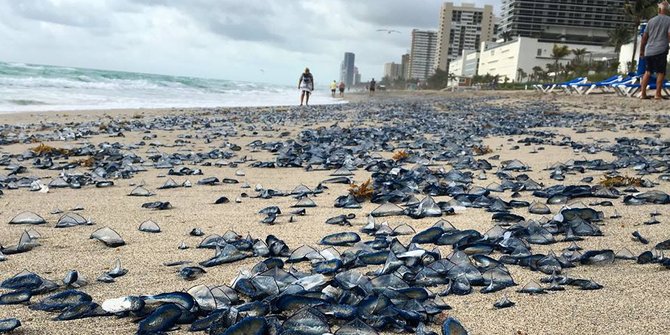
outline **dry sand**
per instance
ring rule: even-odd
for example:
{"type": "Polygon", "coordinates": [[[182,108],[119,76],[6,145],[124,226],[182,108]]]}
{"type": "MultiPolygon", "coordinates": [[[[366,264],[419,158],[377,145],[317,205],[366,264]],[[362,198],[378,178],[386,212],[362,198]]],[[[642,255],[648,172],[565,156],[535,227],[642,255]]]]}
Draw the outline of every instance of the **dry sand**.
{"type": "MultiPolygon", "coordinates": [[[[201,227],[207,235],[231,230],[261,238],[271,233],[286,241],[292,249],[304,244],[315,245],[326,234],[348,230],[357,231],[366,221],[365,216],[377,206],[368,202],[360,210],[349,210],[357,215],[352,229],[323,224],[327,218],[344,213],[332,206],[336,197],[347,193],[347,185],[329,184],[330,189],[313,199],[320,206],[291,224],[282,216],[274,226],[260,224],[258,210],[272,204],[286,209],[296,201],[290,197],[267,200],[247,198],[240,204],[213,205],[214,200],[223,195],[233,199],[243,192],[237,184],[156,190],[166,179],[157,176],[168,171],[151,169],[128,180],[116,180],[113,188],[53,189],[46,195],[25,190],[6,191],[0,198],[0,244],[14,245],[25,226],[6,225],[14,215],[26,210],[34,211],[47,219],[48,225],[34,227],[42,234],[41,245],[30,252],[9,256],[7,261],[0,263],[0,280],[26,269],[53,280],[61,279],[69,269],[76,269],[91,283],[82,290],[92,295],[95,301],[126,295],[149,294],[187,289],[198,284],[214,285],[230,284],[240,270],[251,268],[260,259],[252,258],[232,264],[207,268],[208,273],[195,281],[187,282],[177,277],[176,268],[165,267],[161,263],[180,260],[202,261],[212,256],[212,250],[194,248],[202,239],[187,235],[192,228],[201,227]],[[48,214],[54,208],[67,210],[77,205],[85,207],[82,215],[95,221],[96,225],[62,229],[52,228],[59,216],[48,214]],[[88,238],[92,231],[104,226],[113,227],[128,244],[114,250],[88,238]],[[130,273],[111,284],[96,283],[95,278],[110,267],[117,256],[130,273]],[[143,183],[158,194],[150,198],[129,197],[130,183],[143,183]],[[167,211],[153,211],[140,208],[141,203],[158,200],[170,201],[175,208],[167,211]],[[159,234],[142,233],[136,230],[140,223],[150,219],[158,223],[163,231],[159,234]],[[182,240],[191,248],[187,250],[176,249],[182,240]]],[[[637,265],[632,262],[619,262],[607,267],[579,267],[565,271],[571,276],[596,280],[605,287],[599,291],[580,291],[570,287],[563,292],[534,296],[519,294],[512,288],[486,295],[476,292],[467,296],[447,296],[446,301],[454,308],[448,313],[459,319],[472,334],[666,334],[670,328],[670,291],[666,285],[669,272],[656,265],[637,265]],[[512,308],[495,311],[491,305],[505,294],[518,304],[512,308]]],[[[616,208],[624,218],[605,221],[603,237],[589,238],[578,244],[586,249],[610,248],[617,251],[625,246],[637,254],[649,248],[631,240],[630,233],[637,229],[654,244],[669,238],[670,211],[664,206],[625,207],[616,199],[616,208]],[[661,224],[653,226],[640,225],[655,208],[661,213],[661,224]]],[[[564,110],[630,115],[632,123],[652,122],[669,104],[606,96],[568,97],[520,92],[506,93],[470,92],[460,96],[500,96],[490,104],[514,104],[527,99],[552,100],[564,110]]],[[[0,318],[17,317],[24,323],[16,334],[131,334],[138,328],[128,319],[100,318],[61,322],[50,321],[54,314],[30,311],[26,306],[0,306],[0,318]]],[[[330,171],[305,172],[301,169],[262,169],[240,166],[247,176],[235,177],[236,168],[201,167],[205,176],[175,177],[177,182],[211,176],[234,178],[269,188],[289,191],[301,183],[313,187],[329,176],[330,171]]],[[[555,163],[586,157],[612,159],[608,152],[591,155],[560,147],[547,146],[536,154],[531,154],[532,146],[521,146],[519,150],[510,150],[515,143],[505,138],[490,138],[485,141],[494,151],[502,160],[517,158],[532,166],[531,177],[548,185],[556,184],[543,169],[555,163]]],[[[188,113],[174,110],[27,113],[2,116],[2,123],[22,124],[51,121],[64,122],[110,116],[125,118],[142,117],[150,115],[188,113]]],[[[588,143],[596,139],[612,140],[621,136],[640,137],[656,135],[626,130],[624,124],[618,124],[613,132],[585,124],[588,132],[578,134],[572,129],[546,128],[588,143]]],[[[490,213],[477,209],[469,210],[446,218],[458,228],[485,231],[493,226],[490,213]]],[[[244,148],[240,153],[262,161],[272,158],[267,152],[249,153],[244,145],[256,139],[271,140],[277,132],[260,132],[257,136],[242,130],[245,135],[228,139],[244,148]]],[[[544,275],[514,266],[509,266],[515,281],[521,285],[544,275]]],[[[414,220],[404,217],[388,218],[390,224],[408,223],[419,231],[435,223],[435,219],[414,220]]],[[[86,140],[92,143],[120,141],[127,144],[137,142],[142,134],[127,133],[125,138],[94,137],[86,140]]],[[[194,139],[185,149],[196,151],[208,151],[222,144],[221,140],[208,145],[194,139]]],[[[165,144],[173,143],[177,135],[191,131],[161,131],[156,140],[165,144]]],[[[0,146],[0,152],[19,153],[28,149],[31,145],[0,146]]],[[[576,183],[589,174],[599,180],[603,173],[589,172],[584,175],[569,175],[565,183],[576,183]]],[[[560,251],[569,244],[558,243],[548,246],[534,248],[535,252],[560,251]]],[[[30,169],[28,175],[53,178],[59,172],[30,169]]],[[[358,182],[366,180],[370,174],[359,170],[353,179],[358,182]]],[[[490,174],[488,181],[477,181],[483,186],[499,180],[490,174]]],[[[527,217],[540,218],[523,209],[516,212],[527,217]]],[[[295,135],[303,125],[284,128],[295,135]]],[[[670,192],[669,183],[662,182],[658,189],[670,192]]],[[[160,147],[161,151],[169,153],[184,149],[160,147]]],[[[608,217],[613,212],[613,207],[600,207],[608,217]]],[[[670,138],[669,129],[659,132],[662,139],[670,138]]],[[[392,93],[381,93],[374,100],[383,100],[392,93]]],[[[440,247],[444,256],[450,252],[450,247],[440,247]]],[[[136,152],[145,156],[147,146],[136,152]]],[[[500,197],[510,200],[509,190],[500,197]]],[[[51,143],[66,148],[70,143],[51,143]]],[[[365,95],[353,98],[365,100],[365,95]]],[[[554,213],[560,207],[552,206],[554,213]]]]}

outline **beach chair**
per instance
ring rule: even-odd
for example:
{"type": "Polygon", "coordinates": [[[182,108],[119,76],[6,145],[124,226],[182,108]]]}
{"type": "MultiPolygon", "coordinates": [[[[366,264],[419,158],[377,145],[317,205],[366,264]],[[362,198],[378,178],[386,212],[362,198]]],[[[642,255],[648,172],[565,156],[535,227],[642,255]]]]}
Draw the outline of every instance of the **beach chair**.
{"type": "Polygon", "coordinates": [[[587,77],[579,77],[568,81],[560,83],[542,84],[538,84],[534,85],[534,88],[544,93],[552,93],[555,89],[559,88],[563,89],[566,93],[570,93],[570,89],[569,84],[587,83],[588,79],[587,77]]]}
{"type": "MultiPolygon", "coordinates": [[[[641,84],[638,80],[638,82],[621,85],[618,85],[619,89],[621,89],[625,96],[630,97],[639,97],[641,92],[641,84]]],[[[662,89],[663,93],[668,97],[670,94],[670,82],[664,81],[662,89]]],[[[656,89],[656,77],[651,77],[648,86],[647,84],[647,89],[652,91],[656,89]]]]}
{"type": "Polygon", "coordinates": [[[596,89],[598,89],[603,93],[609,93],[614,91],[613,85],[623,83],[631,77],[625,77],[620,75],[616,75],[598,82],[590,83],[577,83],[569,85],[572,91],[580,95],[587,95],[591,93],[596,89]]]}
{"type": "Polygon", "coordinates": [[[638,75],[628,76],[628,79],[623,80],[619,83],[615,83],[611,85],[612,88],[617,95],[624,97],[630,96],[630,91],[634,89],[635,84],[640,83],[642,76],[638,75]]]}

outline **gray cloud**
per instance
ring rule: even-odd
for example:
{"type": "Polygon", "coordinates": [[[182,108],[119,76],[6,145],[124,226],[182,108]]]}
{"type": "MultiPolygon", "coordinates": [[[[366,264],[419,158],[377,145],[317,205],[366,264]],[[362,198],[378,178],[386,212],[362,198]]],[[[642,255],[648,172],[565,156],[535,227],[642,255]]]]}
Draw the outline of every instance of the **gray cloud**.
{"type": "Polygon", "coordinates": [[[0,39],[4,42],[0,52],[0,60],[199,76],[293,84],[294,79],[307,64],[315,73],[317,81],[325,82],[338,78],[339,65],[345,51],[357,53],[356,62],[364,78],[381,77],[384,62],[397,61],[410,48],[411,28],[436,28],[441,1],[435,0],[164,0],[0,0],[0,39]],[[378,28],[398,29],[402,34],[388,34],[377,32],[378,28]]]}
{"type": "Polygon", "coordinates": [[[76,5],[70,2],[55,3],[50,1],[30,0],[23,0],[21,1],[7,1],[10,9],[17,15],[24,18],[36,21],[47,22],[62,25],[85,28],[101,27],[105,27],[109,26],[109,22],[106,16],[94,15],[98,12],[105,9],[104,5],[94,3],[86,6],[76,5]]]}
{"type": "Polygon", "coordinates": [[[418,1],[396,0],[369,0],[363,1],[345,0],[350,9],[351,15],[359,20],[369,22],[384,27],[390,26],[408,28],[436,28],[438,23],[439,15],[438,9],[440,8],[442,1],[436,0],[422,0],[418,1]]]}

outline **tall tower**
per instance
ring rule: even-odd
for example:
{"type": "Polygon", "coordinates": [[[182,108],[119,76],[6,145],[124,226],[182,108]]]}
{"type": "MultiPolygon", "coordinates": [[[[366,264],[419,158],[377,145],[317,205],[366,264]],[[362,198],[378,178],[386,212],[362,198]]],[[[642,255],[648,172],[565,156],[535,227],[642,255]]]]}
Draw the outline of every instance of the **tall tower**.
{"type": "Polygon", "coordinates": [[[410,54],[403,54],[401,57],[401,70],[400,74],[401,78],[406,79],[410,78],[409,77],[409,70],[410,54]]]}
{"type": "Polygon", "coordinates": [[[434,63],[436,54],[437,36],[437,32],[414,29],[412,32],[412,41],[409,64],[408,79],[415,79],[424,80],[434,74],[434,63]]]}
{"type": "Polygon", "coordinates": [[[448,62],[462,55],[463,50],[475,50],[479,51],[481,42],[486,41],[491,41],[495,39],[495,24],[493,14],[493,7],[490,5],[486,5],[482,8],[475,7],[474,4],[466,3],[462,3],[461,6],[456,6],[451,2],[446,2],[441,6],[438,34],[437,56],[436,57],[434,67],[446,71],[448,68],[448,62]]]}
{"type": "Polygon", "coordinates": [[[343,81],[347,87],[353,86],[355,78],[355,54],[350,52],[345,52],[343,61],[341,65],[341,81],[343,81]]]}

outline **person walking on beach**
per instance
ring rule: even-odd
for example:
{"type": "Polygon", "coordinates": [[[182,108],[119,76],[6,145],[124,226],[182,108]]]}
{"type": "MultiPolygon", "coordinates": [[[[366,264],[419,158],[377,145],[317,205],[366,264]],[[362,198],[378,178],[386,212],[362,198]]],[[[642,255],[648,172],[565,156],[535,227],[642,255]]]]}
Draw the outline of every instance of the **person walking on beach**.
{"type": "Polygon", "coordinates": [[[369,84],[369,92],[370,96],[374,95],[374,93],[376,89],[376,82],[374,78],[373,77],[369,84]]]}
{"type": "Polygon", "coordinates": [[[336,81],[337,80],[333,80],[333,81],[330,86],[331,90],[331,94],[333,98],[335,98],[336,92],[338,85],[336,81]]]}
{"type": "Polygon", "coordinates": [[[305,68],[304,73],[300,76],[298,87],[301,91],[301,95],[300,104],[302,106],[304,101],[305,105],[308,105],[310,95],[314,89],[314,82],[312,74],[310,72],[309,68],[305,68]]]}
{"type": "Polygon", "coordinates": [[[655,100],[662,100],[662,90],[666,72],[667,58],[670,40],[670,16],[667,15],[670,5],[666,0],[658,4],[658,15],[648,21],[645,32],[642,37],[640,48],[640,58],[646,59],[646,67],[641,84],[641,99],[650,99],[647,95],[647,87],[652,73],[656,73],[656,85],[655,100]]]}
{"type": "Polygon", "coordinates": [[[345,88],[345,84],[342,80],[339,84],[339,93],[340,97],[343,97],[344,95],[345,88]]]}

